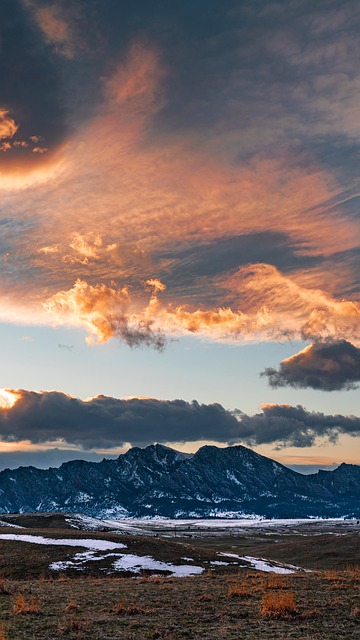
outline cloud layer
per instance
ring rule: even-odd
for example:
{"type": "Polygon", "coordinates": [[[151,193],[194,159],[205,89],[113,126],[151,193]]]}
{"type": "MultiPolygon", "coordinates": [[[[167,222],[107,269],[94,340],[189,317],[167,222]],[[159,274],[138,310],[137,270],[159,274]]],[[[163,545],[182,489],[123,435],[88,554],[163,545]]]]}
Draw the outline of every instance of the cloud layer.
{"type": "Polygon", "coordinates": [[[240,415],[240,421],[243,441],[252,445],[269,443],[276,444],[276,448],[281,449],[289,446],[298,447],[310,447],[317,443],[318,439],[324,439],[335,443],[341,434],[347,434],[357,438],[360,434],[360,418],[356,416],[328,415],[321,412],[309,411],[300,405],[296,406],[271,404],[262,406],[262,412],[253,416],[240,415]]]}
{"type": "Polygon", "coordinates": [[[37,444],[61,441],[87,449],[110,449],[128,444],[143,445],[155,442],[167,443],[206,440],[231,444],[242,442],[251,445],[270,443],[280,448],[287,446],[304,447],[312,446],[320,437],[335,443],[340,434],[360,436],[360,418],[355,416],[328,415],[308,411],[300,406],[294,407],[287,405],[264,405],[260,414],[249,416],[239,411],[228,412],[219,404],[204,405],[194,401],[190,403],[180,400],[172,401],[136,398],[125,400],[102,396],[85,401],[55,391],[39,392],[20,390],[7,390],[0,413],[0,439],[4,442],[28,442],[37,444]]]}
{"type": "Polygon", "coordinates": [[[40,393],[22,390],[17,390],[13,392],[17,399],[13,406],[0,410],[0,436],[4,441],[11,442],[27,440],[35,444],[60,440],[88,449],[117,447],[128,443],[140,445],[157,441],[161,442],[176,441],[180,442],[200,440],[215,437],[222,433],[221,440],[225,441],[236,437],[237,419],[219,404],[203,405],[196,402],[188,403],[182,400],[166,401],[151,399],[137,399],[123,400],[103,396],[99,396],[88,401],[83,401],[58,392],[44,392],[40,393]]]}

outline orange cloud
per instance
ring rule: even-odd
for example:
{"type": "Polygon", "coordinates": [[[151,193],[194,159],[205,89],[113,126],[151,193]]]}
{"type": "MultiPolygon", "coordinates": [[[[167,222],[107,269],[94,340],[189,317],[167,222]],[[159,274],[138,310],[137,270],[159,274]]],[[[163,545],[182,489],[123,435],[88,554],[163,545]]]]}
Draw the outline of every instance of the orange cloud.
{"type": "Polygon", "coordinates": [[[153,279],[148,279],[145,283],[148,287],[152,288],[155,294],[166,290],[167,286],[158,279],[152,278],[153,279]]]}
{"type": "Polygon", "coordinates": [[[320,289],[302,287],[291,278],[281,274],[273,265],[255,264],[243,268],[223,284],[232,290],[236,291],[246,311],[257,307],[263,310],[265,324],[273,325],[274,337],[276,337],[276,326],[280,335],[288,333],[289,336],[314,340],[343,337],[351,341],[357,339],[360,316],[360,304],[355,301],[335,299],[320,289]]]}
{"type": "Polygon", "coordinates": [[[12,147],[11,143],[10,143],[6,141],[0,144],[0,151],[5,152],[9,151],[12,147]]]}
{"type": "Polygon", "coordinates": [[[148,332],[143,335],[149,341],[149,335],[179,335],[189,333],[212,340],[229,341],[302,339],[321,339],[345,337],[350,340],[356,340],[360,319],[360,307],[357,303],[337,301],[319,291],[302,289],[269,265],[252,265],[251,270],[258,273],[249,278],[250,267],[242,269],[231,281],[241,294],[238,304],[244,307],[234,309],[227,307],[204,309],[194,309],[162,303],[157,295],[165,290],[165,285],[156,279],[144,283],[154,289],[149,300],[144,300],[144,295],[133,300],[127,287],[120,289],[103,285],[92,286],[79,279],[70,290],[58,292],[45,302],[44,307],[59,323],[69,323],[86,328],[90,337],[87,341],[92,342],[94,337],[99,342],[104,342],[114,337],[126,338],[126,332],[138,331],[140,327],[146,327],[148,332]]]}
{"type": "Polygon", "coordinates": [[[25,226],[17,240],[29,276],[15,286],[1,282],[2,299],[8,302],[0,308],[0,317],[18,316],[23,321],[32,317],[48,323],[51,318],[86,328],[93,340],[101,342],[118,335],[129,342],[158,340],[160,334],[196,333],[201,337],[218,340],[268,340],[300,337],[312,339],[338,336],[351,341],[359,333],[359,307],[357,301],[336,299],[351,276],[349,270],[339,269],[334,278],[329,278],[327,264],[285,275],[270,264],[251,264],[229,275],[215,276],[210,283],[200,279],[195,288],[180,284],[177,289],[168,279],[166,293],[163,282],[154,276],[171,270],[176,250],[214,243],[218,239],[260,232],[277,232],[285,235],[296,256],[316,256],[329,259],[335,252],[353,250],[359,243],[359,222],[327,203],[340,192],[339,185],[314,163],[296,163],[289,153],[269,158],[260,156],[244,165],[234,164],[224,155],[210,154],[206,143],[195,148],[191,134],[154,136],[149,125],[155,111],[163,105],[161,82],[166,70],[158,50],[136,42],[112,76],[103,81],[104,102],[92,120],[82,124],[62,148],[57,150],[35,173],[20,165],[16,171],[0,174],[0,186],[3,208],[10,207],[15,220],[26,221],[31,200],[32,225],[25,226]],[[196,293],[206,286],[211,287],[212,304],[199,304],[196,293]],[[31,268],[36,268],[36,279],[31,278],[31,268]],[[143,291],[150,287],[150,296],[143,291]]]}
{"type": "Polygon", "coordinates": [[[46,255],[55,253],[59,253],[59,247],[57,246],[45,246],[38,249],[37,252],[41,254],[41,253],[46,255]]]}
{"type": "Polygon", "coordinates": [[[102,244],[102,238],[98,235],[92,238],[91,235],[85,236],[78,233],[74,233],[71,240],[70,246],[74,251],[87,259],[91,258],[94,259],[99,259],[99,249],[102,244]]]}
{"type": "Polygon", "coordinates": [[[19,127],[15,122],[14,119],[9,116],[9,111],[3,108],[0,108],[0,139],[13,138],[17,131],[19,127]]]}
{"type": "Polygon", "coordinates": [[[102,343],[115,336],[123,340],[130,346],[137,346],[143,344],[151,345],[159,349],[163,348],[165,342],[164,338],[158,330],[152,328],[152,320],[146,312],[134,312],[131,308],[131,299],[127,288],[116,289],[102,285],[92,286],[79,279],[71,290],[57,293],[44,304],[46,311],[50,312],[58,323],[67,322],[76,326],[85,327],[89,335],[86,341],[90,344],[96,341],[102,343]]]}
{"type": "Polygon", "coordinates": [[[16,403],[19,397],[17,393],[11,390],[5,389],[0,389],[0,409],[3,410],[7,410],[12,408],[16,403]]]}

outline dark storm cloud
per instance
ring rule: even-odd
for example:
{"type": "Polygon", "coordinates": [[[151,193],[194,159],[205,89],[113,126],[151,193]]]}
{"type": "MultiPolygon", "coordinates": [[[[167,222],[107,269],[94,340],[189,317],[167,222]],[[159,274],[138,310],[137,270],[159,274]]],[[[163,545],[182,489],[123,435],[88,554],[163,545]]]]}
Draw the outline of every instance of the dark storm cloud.
{"type": "Polygon", "coordinates": [[[239,411],[228,412],[219,404],[204,405],[194,401],[190,403],[180,400],[169,401],[152,399],[132,399],[124,400],[103,396],[99,396],[88,401],[83,401],[55,391],[38,393],[31,391],[18,390],[13,392],[19,398],[12,407],[0,410],[0,436],[3,441],[14,442],[27,440],[34,444],[61,440],[85,449],[118,447],[128,443],[132,445],[143,445],[155,442],[170,443],[206,440],[231,444],[242,442],[251,445],[275,443],[279,449],[284,446],[306,447],[312,445],[318,437],[335,442],[340,434],[344,433],[354,436],[360,435],[360,418],[354,416],[328,415],[308,411],[301,406],[293,407],[286,405],[265,405],[261,413],[249,416],[239,411]]]}
{"type": "Polygon", "coordinates": [[[324,391],[347,390],[357,388],[360,382],[360,349],[345,340],[337,342],[316,343],[309,346],[297,354],[281,362],[278,370],[269,367],[261,374],[268,377],[269,384],[274,388],[288,386],[299,388],[311,388],[324,391]]]}
{"type": "Polygon", "coordinates": [[[132,444],[146,444],[154,442],[165,442],[194,441],[204,439],[214,439],[226,442],[236,438],[238,423],[235,417],[218,404],[202,405],[195,401],[188,403],[182,400],[166,401],[151,399],[139,399],[121,400],[103,396],[99,396],[87,402],[68,396],[59,392],[36,392],[20,390],[15,392],[20,397],[13,407],[0,413],[0,437],[6,441],[30,440],[33,444],[61,439],[84,448],[109,448],[123,445],[128,442],[132,444]]]}
{"type": "Polygon", "coordinates": [[[278,448],[291,446],[298,447],[309,447],[315,444],[316,438],[324,438],[332,442],[336,442],[340,434],[347,434],[355,437],[360,435],[360,418],[355,416],[329,415],[318,412],[311,412],[299,405],[295,407],[288,405],[263,405],[263,412],[252,416],[239,415],[240,424],[241,440],[251,445],[268,444],[276,443],[278,448]]]}

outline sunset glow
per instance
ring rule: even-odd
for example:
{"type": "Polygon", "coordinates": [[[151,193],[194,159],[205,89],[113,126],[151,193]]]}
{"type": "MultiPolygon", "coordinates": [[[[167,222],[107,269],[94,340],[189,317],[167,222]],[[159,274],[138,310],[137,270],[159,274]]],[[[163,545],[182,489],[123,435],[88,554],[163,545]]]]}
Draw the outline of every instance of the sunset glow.
{"type": "Polygon", "coordinates": [[[0,389],[0,409],[2,410],[6,410],[10,409],[14,406],[17,401],[18,397],[16,393],[12,391],[5,389],[0,389]]]}
{"type": "Polygon", "coordinates": [[[334,446],[334,459],[351,458],[347,438],[352,442],[351,460],[360,460],[355,419],[359,415],[360,357],[360,233],[358,161],[359,151],[360,48],[358,7],[352,0],[282,2],[152,2],[99,2],[95,0],[24,0],[4,3],[0,11],[3,74],[0,102],[0,339],[5,357],[0,405],[6,419],[0,427],[0,442],[30,442],[29,447],[63,441],[71,447],[117,450],[158,437],[191,451],[197,444],[177,432],[174,414],[168,432],[137,436],[109,434],[119,426],[115,418],[107,436],[82,437],[71,407],[106,420],[115,407],[129,409],[128,424],[135,418],[126,402],[139,400],[137,430],[148,420],[158,398],[164,411],[173,411],[172,401],[221,406],[227,413],[228,431],[209,425],[195,442],[242,443],[269,451],[287,447],[306,451],[319,464],[333,455],[322,456],[320,446],[334,446]],[[242,425],[235,439],[233,417],[242,425]],[[14,43],[22,64],[14,63],[14,43]]]}

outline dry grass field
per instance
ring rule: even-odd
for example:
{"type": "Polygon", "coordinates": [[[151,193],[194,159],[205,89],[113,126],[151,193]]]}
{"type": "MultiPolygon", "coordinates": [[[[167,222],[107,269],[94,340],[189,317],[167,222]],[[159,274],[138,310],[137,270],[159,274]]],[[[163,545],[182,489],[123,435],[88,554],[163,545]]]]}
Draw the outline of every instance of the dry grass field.
{"type": "Polygon", "coordinates": [[[57,640],[61,638],[94,640],[191,639],[216,640],[360,640],[360,564],[358,534],[302,536],[273,536],[253,535],[175,540],[56,529],[33,530],[1,528],[1,533],[17,533],[79,539],[79,547],[47,546],[4,540],[0,540],[0,640],[57,640]],[[55,560],[66,560],[82,550],[81,538],[91,538],[126,543],[128,552],[176,564],[189,556],[206,570],[202,575],[180,578],[143,571],[137,576],[125,571],[120,574],[109,573],[111,565],[103,561],[88,563],[83,571],[49,571],[49,564],[55,560]],[[312,570],[286,575],[257,571],[232,565],[211,565],[220,550],[292,563],[312,570]]]}
{"type": "Polygon", "coordinates": [[[61,574],[57,579],[11,580],[0,583],[0,640],[47,640],[65,637],[96,640],[131,639],[166,639],[197,638],[207,640],[225,639],[312,640],[358,640],[360,627],[360,604],[359,599],[360,569],[345,569],[284,576],[244,570],[230,576],[213,573],[197,577],[183,578],[150,577],[132,578],[67,578],[61,574]]]}
{"type": "Polygon", "coordinates": [[[210,538],[193,538],[190,543],[197,548],[204,550],[230,551],[237,554],[264,557],[276,561],[298,565],[306,569],[327,568],[336,568],[341,569],[348,564],[360,564],[360,529],[356,532],[348,532],[344,534],[319,533],[315,535],[293,534],[295,533],[267,534],[253,532],[247,535],[214,537],[210,538]]]}

